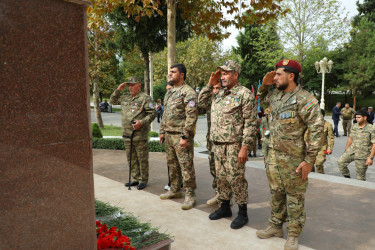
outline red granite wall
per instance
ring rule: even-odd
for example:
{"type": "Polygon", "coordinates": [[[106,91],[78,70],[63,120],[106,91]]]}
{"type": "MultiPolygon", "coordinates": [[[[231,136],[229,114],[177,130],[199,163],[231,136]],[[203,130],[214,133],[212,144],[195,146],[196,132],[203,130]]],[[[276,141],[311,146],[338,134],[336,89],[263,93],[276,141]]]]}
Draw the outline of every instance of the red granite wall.
{"type": "Polygon", "coordinates": [[[0,249],[96,249],[93,177],[90,121],[86,18],[86,5],[78,0],[74,3],[62,0],[14,0],[0,2],[0,94],[1,100],[0,119],[0,249]]]}

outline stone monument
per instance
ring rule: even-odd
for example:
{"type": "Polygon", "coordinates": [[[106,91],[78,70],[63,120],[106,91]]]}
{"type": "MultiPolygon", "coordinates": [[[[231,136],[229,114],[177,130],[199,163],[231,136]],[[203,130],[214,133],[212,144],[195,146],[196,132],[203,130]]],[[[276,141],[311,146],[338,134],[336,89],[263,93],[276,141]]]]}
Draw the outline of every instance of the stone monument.
{"type": "Polygon", "coordinates": [[[0,91],[1,95],[0,126],[0,249],[96,249],[95,218],[89,96],[86,9],[90,2],[78,0],[13,0],[0,2],[0,91]]]}

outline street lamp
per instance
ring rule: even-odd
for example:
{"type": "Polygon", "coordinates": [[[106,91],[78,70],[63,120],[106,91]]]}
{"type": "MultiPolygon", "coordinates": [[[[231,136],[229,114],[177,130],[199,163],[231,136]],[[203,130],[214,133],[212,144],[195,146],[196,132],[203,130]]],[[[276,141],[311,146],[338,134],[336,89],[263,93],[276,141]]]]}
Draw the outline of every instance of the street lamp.
{"type": "Polygon", "coordinates": [[[327,58],[325,57],[319,62],[315,61],[315,66],[317,73],[322,73],[322,82],[321,99],[320,108],[324,110],[325,109],[324,96],[324,89],[325,73],[330,73],[333,65],[333,61],[331,60],[330,59],[327,63],[327,58]]]}

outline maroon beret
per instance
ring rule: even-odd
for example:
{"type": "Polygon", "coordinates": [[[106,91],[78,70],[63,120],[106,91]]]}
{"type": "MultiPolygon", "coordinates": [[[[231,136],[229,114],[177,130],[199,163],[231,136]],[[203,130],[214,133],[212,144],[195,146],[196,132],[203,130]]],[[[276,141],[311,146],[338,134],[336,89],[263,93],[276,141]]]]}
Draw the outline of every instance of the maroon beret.
{"type": "Polygon", "coordinates": [[[296,61],[294,60],[284,59],[280,61],[276,64],[276,69],[279,68],[288,68],[297,70],[299,72],[303,71],[302,70],[301,65],[296,61]]]}

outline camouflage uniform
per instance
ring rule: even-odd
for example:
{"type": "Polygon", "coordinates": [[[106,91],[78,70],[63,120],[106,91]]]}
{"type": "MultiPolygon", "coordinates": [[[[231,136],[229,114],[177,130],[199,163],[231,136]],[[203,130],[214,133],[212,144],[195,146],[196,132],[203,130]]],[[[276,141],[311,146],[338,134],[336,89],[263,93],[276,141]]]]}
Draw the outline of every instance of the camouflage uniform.
{"type": "MultiPolygon", "coordinates": [[[[131,136],[133,129],[131,122],[133,120],[139,120],[143,127],[135,131],[133,139],[132,158],[131,170],[132,180],[141,183],[147,184],[149,175],[148,150],[148,134],[150,130],[150,123],[155,119],[156,113],[153,105],[153,101],[151,97],[140,91],[135,97],[132,97],[130,93],[124,93],[124,95],[120,96],[120,91],[116,89],[110,97],[110,104],[121,105],[122,121],[122,132],[123,136],[131,136]]],[[[125,149],[127,154],[128,164],[130,164],[130,138],[124,138],[125,149]]]]}
{"type": "Polygon", "coordinates": [[[355,112],[351,107],[347,108],[344,107],[340,112],[343,120],[343,125],[344,135],[350,135],[352,123],[351,122],[355,113],[355,112]]]}
{"type": "MultiPolygon", "coordinates": [[[[269,138],[270,134],[269,127],[269,121],[267,117],[265,115],[261,120],[260,131],[262,139],[262,151],[265,159],[267,158],[268,152],[269,138]]],[[[266,159],[265,161],[266,164],[266,159]]]]}
{"type": "Polygon", "coordinates": [[[353,139],[352,143],[349,147],[340,158],[338,161],[339,171],[345,176],[350,176],[350,172],[347,166],[354,160],[356,168],[356,178],[359,180],[366,180],[366,173],[368,166],[366,166],[366,160],[370,155],[372,147],[375,142],[375,129],[372,125],[368,123],[362,128],[359,127],[358,123],[355,123],[351,131],[352,132],[350,137],[353,139]]]}
{"type": "MultiPolygon", "coordinates": [[[[324,127],[323,141],[323,145],[316,158],[315,167],[316,165],[316,172],[319,173],[324,174],[324,163],[326,160],[326,153],[324,153],[328,150],[333,150],[334,144],[334,139],[333,128],[331,124],[325,120],[324,127]]],[[[305,134],[305,140],[309,145],[308,139],[310,136],[310,130],[308,129],[305,134]]]]}
{"type": "Polygon", "coordinates": [[[196,92],[188,85],[184,82],[181,86],[175,87],[167,92],[165,99],[164,113],[160,129],[160,134],[165,134],[165,141],[167,157],[167,163],[170,168],[171,191],[175,193],[179,192],[181,184],[180,182],[179,173],[182,172],[183,181],[183,185],[186,193],[194,194],[194,190],[196,189],[195,172],[193,161],[194,155],[194,131],[198,115],[197,104],[196,106],[197,99],[196,92]],[[180,148],[179,143],[182,135],[188,138],[188,146],[185,148],[180,148]]]}
{"type": "Polygon", "coordinates": [[[271,214],[270,223],[276,228],[281,228],[284,222],[288,219],[288,235],[294,237],[298,237],[305,223],[304,200],[308,180],[302,180],[302,171],[296,174],[296,169],[303,160],[308,164],[314,165],[316,156],[322,145],[322,137],[324,122],[318,103],[314,96],[298,86],[292,91],[284,94],[284,91],[275,89],[269,91],[269,86],[262,84],[258,90],[258,95],[262,104],[269,104],[271,111],[269,116],[270,138],[267,158],[266,171],[269,182],[271,194],[271,214]],[[304,139],[304,133],[308,127],[310,130],[309,146],[307,149],[304,139]]]}
{"type": "Polygon", "coordinates": [[[207,103],[206,105],[201,103],[203,101],[200,99],[198,99],[198,113],[201,114],[207,113],[207,126],[208,128],[206,137],[207,145],[207,149],[209,153],[208,157],[209,161],[210,173],[214,179],[213,180],[212,186],[215,191],[217,191],[217,187],[216,174],[214,156],[213,148],[213,144],[211,140],[210,139],[211,117],[211,106],[212,100],[211,98],[211,102],[207,103]],[[207,108],[203,108],[204,105],[207,108]]]}
{"type": "Polygon", "coordinates": [[[256,108],[254,103],[255,96],[246,88],[238,84],[228,90],[225,88],[221,89],[216,95],[212,93],[212,87],[208,85],[201,90],[199,98],[203,106],[208,105],[212,97],[211,116],[211,125],[210,138],[213,143],[213,148],[216,168],[217,186],[220,200],[231,200],[233,193],[236,201],[240,205],[247,204],[248,200],[248,184],[245,178],[245,164],[238,162],[238,155],[242,145],[250,147],[255,137],[256,129],[256,108]]]}

